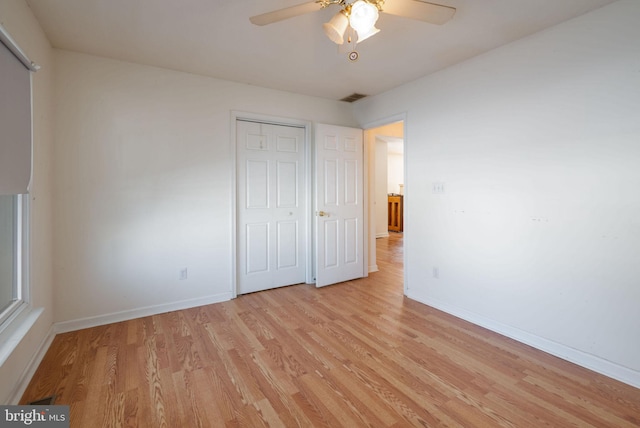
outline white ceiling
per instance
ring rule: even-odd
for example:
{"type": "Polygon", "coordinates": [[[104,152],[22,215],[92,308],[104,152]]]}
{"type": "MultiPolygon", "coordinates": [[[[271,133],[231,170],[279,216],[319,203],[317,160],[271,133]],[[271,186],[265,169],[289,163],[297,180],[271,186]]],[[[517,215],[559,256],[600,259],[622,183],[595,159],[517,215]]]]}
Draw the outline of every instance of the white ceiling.
{"type": "Polygon", "coordinates": [[[458,9],[452,21],[438,26],[382,13],[377,25],[381,32],[358,46],[360,59],[352,64],[324,34],[321,26],[340,9],[336,6],[262,27],[251,25],[248,17],[304,2],[299,0],[27,0],[53,46],[57,48],[220,78],[265,87],[332,99],[340,99],[355,92],[370,95],[377,94],[607,4],[615,0],[432,0],[458,9]]]}

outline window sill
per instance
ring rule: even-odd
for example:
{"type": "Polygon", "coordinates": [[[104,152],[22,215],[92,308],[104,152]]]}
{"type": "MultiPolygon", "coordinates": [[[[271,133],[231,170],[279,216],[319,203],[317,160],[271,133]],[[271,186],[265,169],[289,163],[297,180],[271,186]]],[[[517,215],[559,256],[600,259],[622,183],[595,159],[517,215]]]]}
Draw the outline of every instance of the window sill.
{"type": "Polygon", "coordinates": [[[3,343],[0,347],[0,367],[4,364],[22,340],[28,333],[44,310],[43,308],[34,308],[24,302],[21,307],[17,309],[6,323],[6,327],[0,332],[0,343],[3,343]]]}

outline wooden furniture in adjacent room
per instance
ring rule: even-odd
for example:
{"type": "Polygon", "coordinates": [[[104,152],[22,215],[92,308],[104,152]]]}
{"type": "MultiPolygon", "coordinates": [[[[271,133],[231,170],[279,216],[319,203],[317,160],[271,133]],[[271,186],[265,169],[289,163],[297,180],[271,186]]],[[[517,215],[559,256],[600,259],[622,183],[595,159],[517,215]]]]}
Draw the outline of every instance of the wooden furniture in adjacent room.
{"type": "Polygon", "coordinates": [[[388,230],[395,232],[403,232],[403,195],[389,194],[388,197],[388,230]]]}

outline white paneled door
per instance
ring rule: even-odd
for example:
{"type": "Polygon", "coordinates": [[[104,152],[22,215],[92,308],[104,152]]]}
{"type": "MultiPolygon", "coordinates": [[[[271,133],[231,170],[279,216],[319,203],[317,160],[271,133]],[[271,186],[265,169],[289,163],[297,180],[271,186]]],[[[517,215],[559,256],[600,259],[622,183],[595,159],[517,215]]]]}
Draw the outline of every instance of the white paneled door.
{"type": "Polygon", "coordinates": [[[316,286],[320,287],[364,276],[364,244],[363,233],[364,229],[363,186],[363,130],[320,124],[316,126],[315,140],[316,150],[315,156],[316,182],[316,286]]]}
{"type": "Polygon", "coordinates": [[[242,294],[305,282],[306,268],[306,228],[308,214],[305,210],[306,191],[305,150],[305,128],[236,120],[237,158],[238,278],[238,294],[242,294]]]}

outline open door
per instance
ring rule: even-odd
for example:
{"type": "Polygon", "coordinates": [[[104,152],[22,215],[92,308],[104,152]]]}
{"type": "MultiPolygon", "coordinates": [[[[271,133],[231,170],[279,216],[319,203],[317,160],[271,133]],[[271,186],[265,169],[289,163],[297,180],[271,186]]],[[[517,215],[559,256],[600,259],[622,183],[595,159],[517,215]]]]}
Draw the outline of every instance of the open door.
{"type": "Polygon", "coordinates": [[[363,131],[358,129],[329,125],[317,124],[315,133],[316,209],[316,286],[320,287],[365,276],[364,249],[363,131]]]}

